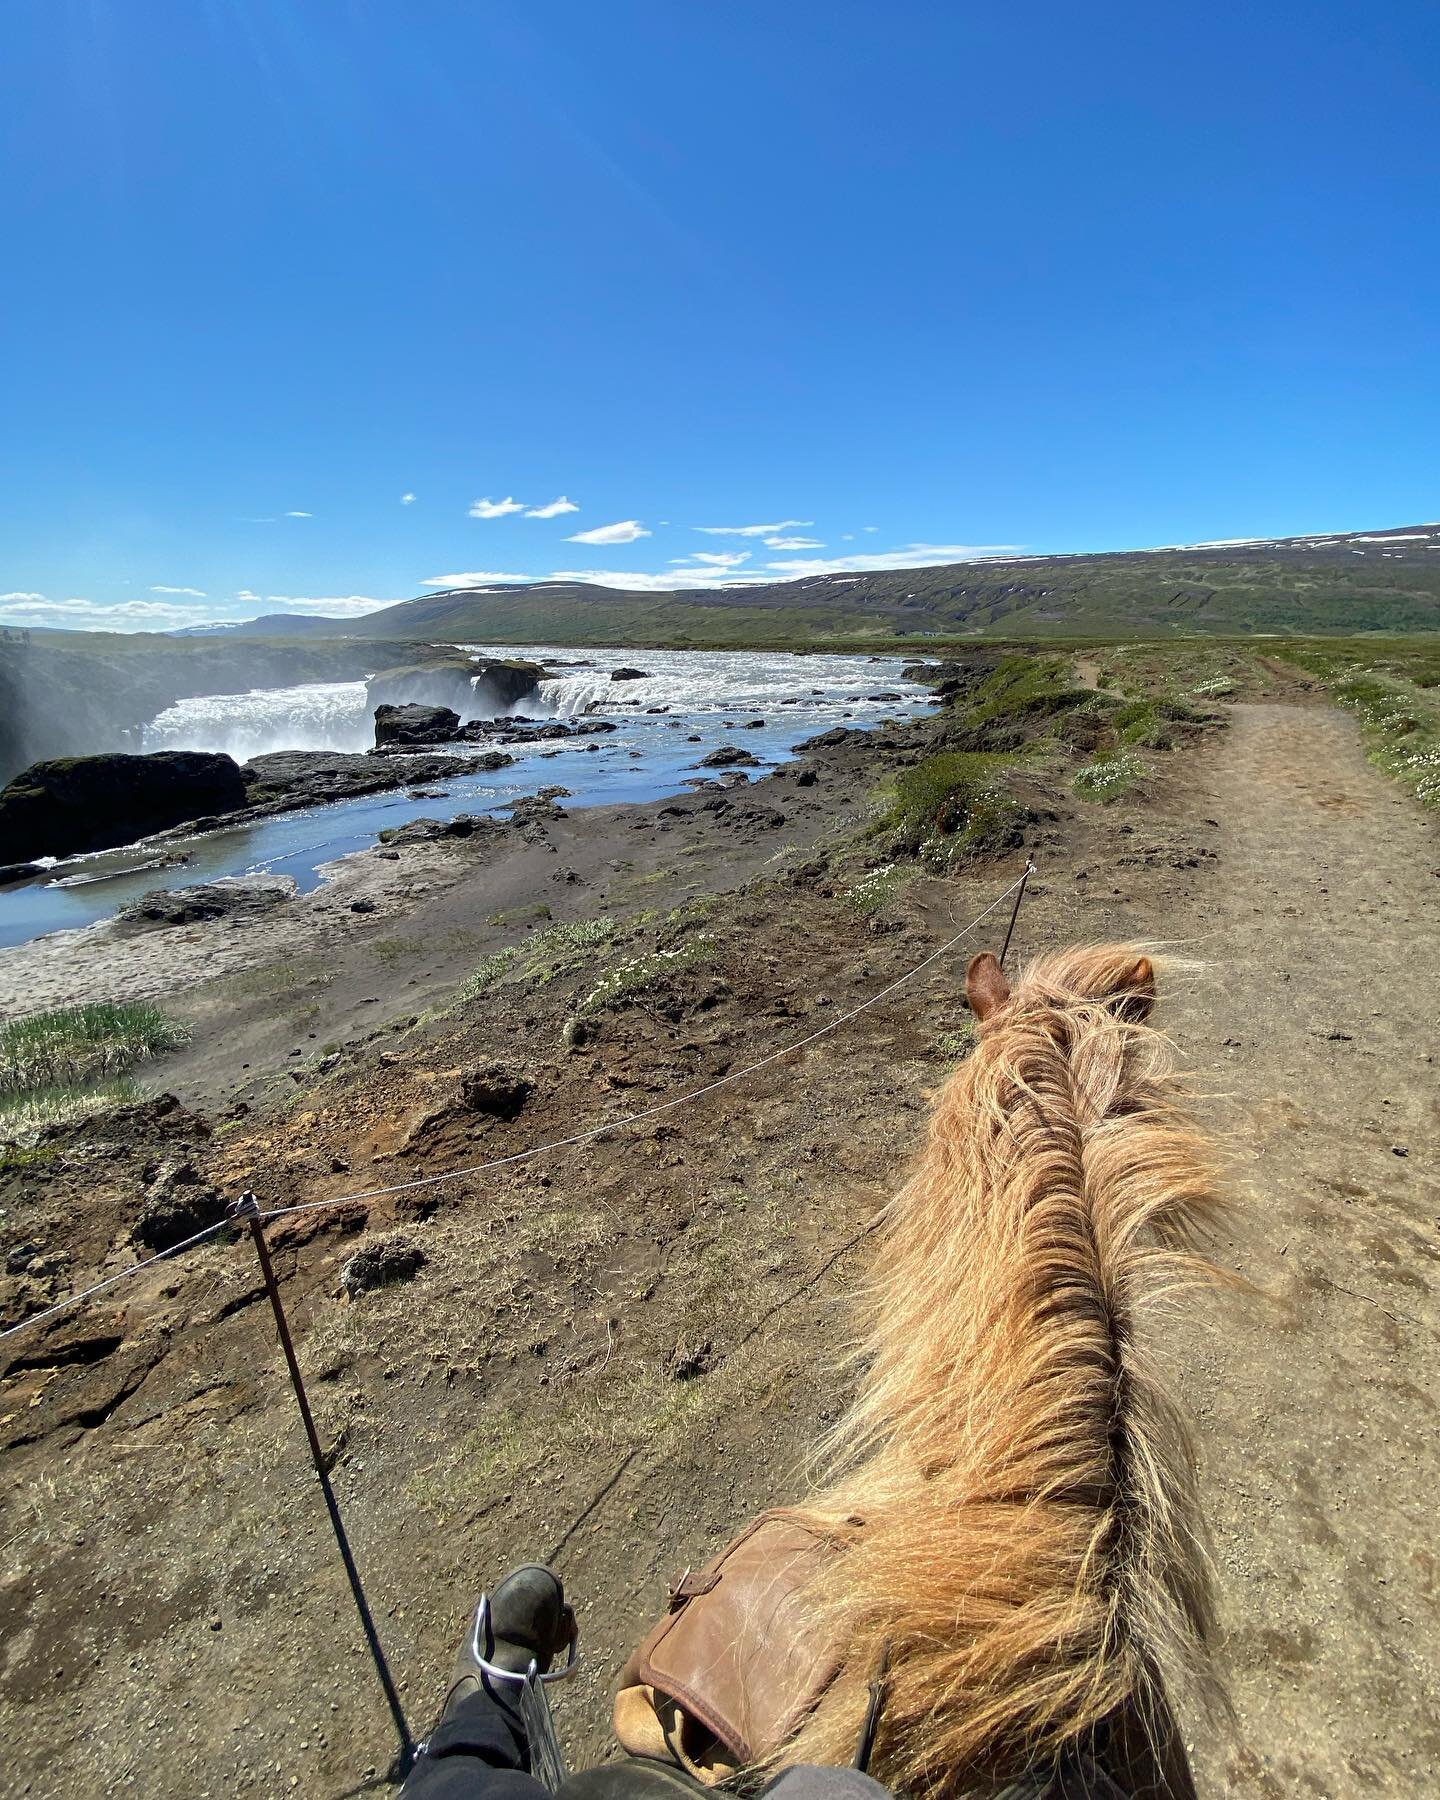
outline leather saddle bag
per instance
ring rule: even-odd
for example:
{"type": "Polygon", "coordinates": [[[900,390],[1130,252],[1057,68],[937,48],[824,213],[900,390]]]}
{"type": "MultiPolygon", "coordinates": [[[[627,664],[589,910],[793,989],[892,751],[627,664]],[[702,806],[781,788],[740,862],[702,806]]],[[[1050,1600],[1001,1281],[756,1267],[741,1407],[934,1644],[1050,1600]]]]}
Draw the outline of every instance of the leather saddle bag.
{"type": "Polygon", "coordinates": [[[654,1626],[623,1669],[613,1711],[614,1735],[629,1754],[674,1762],[711,1785],[778,1750],[813,1709],[838,1671],[839,1664],[801,1598],[802,1589],[858,1536],[859,1519],[824,1528],[794,1509],[767,1510],[699,1572],[687,1571],[672,1588],[669,1613],[654,1626]]]}

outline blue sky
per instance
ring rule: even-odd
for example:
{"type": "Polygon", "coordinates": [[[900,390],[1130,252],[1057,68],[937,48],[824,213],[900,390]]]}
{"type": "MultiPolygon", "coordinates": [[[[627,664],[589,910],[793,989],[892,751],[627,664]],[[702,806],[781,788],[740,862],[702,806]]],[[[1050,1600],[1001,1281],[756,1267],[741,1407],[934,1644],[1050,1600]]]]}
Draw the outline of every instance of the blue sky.
{"type": "Polygon", "coordinates": [[[4,348],[0,622],[144,628],[286,608],[352,614],[456,576],[596,575],[641,586],[958,558],[969,549],[1085,550],[1407,523],[1436,517],[1436,421],[1440,416],[1440,7],[1424,3],[984,5],[957,0],[685,5],[672,0],[8,0],[0,15],[0,310],[4,348]]]}

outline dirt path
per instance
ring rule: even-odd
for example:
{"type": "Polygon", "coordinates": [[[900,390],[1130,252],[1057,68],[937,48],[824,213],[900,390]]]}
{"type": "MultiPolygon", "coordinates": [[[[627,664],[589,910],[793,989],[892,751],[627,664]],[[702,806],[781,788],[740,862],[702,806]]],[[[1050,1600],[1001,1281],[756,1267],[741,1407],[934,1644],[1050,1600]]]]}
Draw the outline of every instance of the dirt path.
{"type": "Polygon", "coordinates": [[[1440,1462],[1435,1395],[1440,1328],[1435,1051],[1440,1002],[1440,857],[1433,825],[1365,761],[1351,719],[1324,708],[1254,705],[1235,707],[1232,731],[1171,788],[1153,822],[1217,820],[1218,877],[1176,893],[1173,913],[1144,921],[1159,936],[1190,943],[1211,968],[1166,1016],[1186,1062],[1215,1096],[1208,1108],[1249,1194],[1250,1219],[1233,1247],[1235,1264],[1270,1296],[1267,1304],[1233,1297],[1206,1308],[1211,1330],[1187,1314],[1174,1331],[1185,1397],[1200,1411],[1206,1502],[1217,1536],[1240,1741],[1229,1753],[1198,1747],[1206,1792],[1272,1796],[1428,1795],[1440,1790],[1440,1652],[1435,1521],[1440,1462]]]}

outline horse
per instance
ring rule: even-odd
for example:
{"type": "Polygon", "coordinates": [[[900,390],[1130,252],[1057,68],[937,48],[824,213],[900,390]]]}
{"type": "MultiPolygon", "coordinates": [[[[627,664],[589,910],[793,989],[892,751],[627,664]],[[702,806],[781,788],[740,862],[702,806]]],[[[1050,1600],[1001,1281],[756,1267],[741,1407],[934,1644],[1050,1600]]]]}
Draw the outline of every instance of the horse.
{"type": "Polygon", "coordinates": [[[938,1094],[920,1161],[884,1216],[866,1297],[858,1395],[823,1446],[830,1482],[799,1509],[818,1531],[849,1532],[848,1546],[809,1581],[802,1597],[839,1670],[771,1764],[849,1763],[869,1713],[869,1771],[897,1792],[924,1797],[1105,1793],[1175,1797],[1195,1794],[1173,1704],[1228,1711],[1217,1666],[1214,1585],[1189,1433],[1144,1344],[1145,1316],[1192,1283],[1226,1279],[1200,1248],[1225,1213],[1211,1150],[1187,1116],[1168,1044],[1148,1022],[1156,999],[1155,963],[1135,945],[1061,949],[1030,961],[1012,990],[993,955],[975,957],[965,979],[978,1041],[938,1094]]]}

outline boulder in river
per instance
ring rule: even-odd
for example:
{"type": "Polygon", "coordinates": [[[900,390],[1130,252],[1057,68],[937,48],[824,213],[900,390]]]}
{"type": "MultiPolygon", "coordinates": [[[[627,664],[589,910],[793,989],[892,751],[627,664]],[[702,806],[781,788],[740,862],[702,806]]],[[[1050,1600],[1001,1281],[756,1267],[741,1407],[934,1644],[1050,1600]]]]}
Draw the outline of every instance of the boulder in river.
{"type": "Polygon", "coordinates": [[[367,684],[367,707],[372,712],[382,704],[416,703],[448,706],[464,720],[504,714],[528,697],[538,698],[538,687],[546,671],[538,664],[521,659],[473,658],[459,651],[423,662],[396,667],[374,675],[367,684]]]}
{"type": "Polygon", "coordinates": [[[622,666],[612,671],[609,678],[613,682],[622,682],[649,678],[649,673],[635,668],[622,666]]]}
{"type": "Polygon", "coordinates": [[[701,757],[697,766],[709,768],[747,767],[759,765],[759,759],[749,750],[733,746],[723,746],[701,757]]]}
{"type": "Polygon", "coordinates": [[[383,704],[376,707],[374,715],[375,742],[378,747],[434,744],[454,739],[460,728],[460,716],[448,707],[415,703],[383,704]]]}
{"type": "Polygon", "coordinates": [[[28,859],[44,855],[62,856],[123,845],[204,816],[233,812],[247,805],[246,789],[239,765],[226,754],[192,751],[163,751],[140,755],[116,753],[39,762],[20,773],[0,794],[0,845],[9,858],[28,859]]]}

